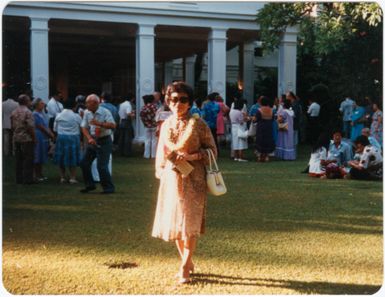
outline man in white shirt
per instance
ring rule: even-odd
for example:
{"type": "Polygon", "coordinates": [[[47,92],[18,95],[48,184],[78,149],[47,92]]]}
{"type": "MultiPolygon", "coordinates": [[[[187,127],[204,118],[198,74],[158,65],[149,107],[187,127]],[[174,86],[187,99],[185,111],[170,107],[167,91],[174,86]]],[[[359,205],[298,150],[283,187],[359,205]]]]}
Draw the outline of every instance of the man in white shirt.
{"type": "Polygon", "coordinates": [[[81,124],[82,132],[87,142],[86,149],[81,164],[85,186],[86,187],[79,192],[86,193],[96,189],[95,182],[92,175],[91,167],[94,160],[97,159],[97,168],[100,179],[100,183],[103,189],[102,194],[111,194],[115,192],[115,187],[112,181],[111,175],[108,169],[108,165],[112,152],[112,140],[111,136],[116,126],[115,122],[111,113],[109,110],[100,106],[100,98],[94,94],[90,94],[86,100],[86,105],[87,109],[84,114],[83,119],[81,124]]]}
{"type": "Polygon", "coordinates": [[[120,104],[119,109],[119,115],[120,119],[119,128],[119,151],[122,156],[130,156],[132,153],[132,141],[134,137],[134,131],[132,123],[132,120],[135,116],[135,111],[133,110],[131,102],[134,102],[135,96],[131,93],[129,93],[125,101],[120,104]]]}
{"type": "Polygon", "coordinates": [[[345,135],[343,135],[347,138],[350,138],[351,124],[351,116],[353,111],[354,103],[355,103],[350,97],[346,97],[344,101],[342,101],[339,110],[343,116],[343,131],[345,135]]]}
{"type": "Polygon", "coordinates": [[[51,130],[53,129],[53,125],[56,115],[60,113],[63,109],[63,106],[61,102],[62,96],[60,92],[55,92],[55,93],[48,102],[47,105],[47,111],[49,123],[49,126],[51,130]]]}
{"type": "Polygon", "coordinates": [[[11,126],[11,115],[12,111],[16,109],[19,105],[16,101],[11,98],[8,98],[8,99],[2,102],[2,120],[3,142],[3,151],[5,155],[13,154],[12,138],[13,136],[11,126]]]}
{"type": "Polygon", "coordinates": [[[308,126],[309,136],[308,138],[311,144],[314,144],[317,140],[320,134],[320,126],[319,119],[320,109],[320,105],[312,99],[308,99],[310,104],[307,111],[308,117],[308,126]]]}

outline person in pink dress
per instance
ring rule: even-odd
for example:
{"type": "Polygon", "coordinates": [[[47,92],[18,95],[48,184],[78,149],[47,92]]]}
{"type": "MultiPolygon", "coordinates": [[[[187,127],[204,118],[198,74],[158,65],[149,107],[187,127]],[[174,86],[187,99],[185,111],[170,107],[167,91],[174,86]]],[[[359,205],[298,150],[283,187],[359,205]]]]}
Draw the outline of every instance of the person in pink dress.
{"type": "Polygon", "coordinates": [[[225,121],[227,120],[227,116],[230,110],[230,109],[224,102],[223,98],[219,95],[216,98],[216,102],[219,104],[220,108],[219,112],[217,116],[217,138],[219,143],[222,142],[225,135],[225,121]]]}

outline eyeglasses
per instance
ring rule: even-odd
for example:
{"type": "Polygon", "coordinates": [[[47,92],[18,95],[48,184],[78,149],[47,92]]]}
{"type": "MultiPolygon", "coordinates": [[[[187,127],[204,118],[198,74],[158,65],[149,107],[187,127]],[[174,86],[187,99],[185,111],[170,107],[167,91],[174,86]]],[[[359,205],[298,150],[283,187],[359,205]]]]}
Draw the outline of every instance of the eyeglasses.
{"type": "Polygon", "coordinates": [[[169,102],[175,104],[179,102],[183,104],[185,104],[189,102],[189,98],[185,96],[181,96],[183,97],[171,97],[169,98],[169,102]]]}

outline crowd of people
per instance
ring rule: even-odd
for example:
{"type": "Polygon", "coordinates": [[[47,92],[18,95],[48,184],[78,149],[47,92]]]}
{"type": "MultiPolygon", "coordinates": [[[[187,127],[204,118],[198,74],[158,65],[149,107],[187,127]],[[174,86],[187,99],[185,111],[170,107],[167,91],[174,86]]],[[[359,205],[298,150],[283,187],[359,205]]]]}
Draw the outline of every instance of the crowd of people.
{"type": "MultiPolygon", "coordinates": [[[[300,138],[302,107],[298,98],[291,92],[273,100],[261,95],[249,109],[245,100],[234,98],[229,108],[218,93],[210,93],[204,101],[194,100],[193,89],[184,82],[174,82],[167,87],[165,97],[157,92],[143,96],[143,105],[139,113],[144,129],[144,159],[156,158],[155,175],[160,180],[152,236],[167,241],[175,241],[181,262],[177,275],[178,283],[183,284],[190,283],[194,267],[193,257],[199,236],[205,232],[207,196],[206,167],[210,163],[209,156],[218,157],[221,144],[229,139],[231,143],[231,156],[235,162],[247,162],[244,152],[252,142],[255,148],[256,162],[268,162],[272,156],[284,160],[296,160],[296,147],[300,138]]],[[[113,105],[111,94],[104,93],[99,96],[95,94],[62,100],[59,95],[52,97],[47,104],[39,97],[33,100],[26,94],[19,95],[16,102],[10,98],[3,102],[3,116],[8,113],[4,136],[13,137],[13,141],[4,142],[9,146],[7,153],[14,151],[16,158],[16,184],[30,184],[44,181],[43,168],[51,151],[54,164],[58,164],[61,183],[76,184],[76,168],[80,165],[85,186],[80,192],[87,193],[96,189],[95,181],[100,181],[103,194],[115,193],[115,187],[111,174],[111,161],[114,142],[122,156],[128,156],[132,153],[133,121],[135,117],[134,96],[130,95],[117,106],[113,105]],[[65,175],[68,168],[69,178],[65,175]]],[[[373,103],[371,110],[366,110],[348,97],[341,104],[340,110],[343,115],[343,131],[335,129],[331,141],[327,132],[322,130],[318,117],[322,107],[314,100],[310,100],[307,112],[312,150],[308,168],[304,171],[313,177],[326,178],[349,178],[369,180],[382,180],[382,115],[379,103],[373,103]]]]}
{"type": "Polygon", "coordinates": [[[374,102],[364,105],[364,101],[358,100],[353,100],[348,96],[341,102],[339,110],[342,114],[342,129],[335,129],[331,142],[326,133],[321,133],[317,141],[313,147],[308,168],[303,172],[308,172],[310,176],[324,178],[348,178],[366,180],[382,180],[383,150],[383,116],[380,107],[380,102],[374,102]]]}
{"type": "MultiPolygon", "coordinates": [[[[92,180],[100,181],[106,194],[115,191],[111,180],[112,160],[111,152],[115,150],[122,156],[133,156],[132,144],[134,137],[135,118],[139,116],[144,128],[144,146],[143,157],[148,159],[155,158],[162,123],[172,114],[168,105],[161,93],[157,92],[143,96],[143,106],[137,116],[135,110],[135,96],[130,94],[116,102],[109,93],[104,92],[100,95],[78,96],[64,100],[60,92],[55,92],[46,105],[41,98],[35,98],[32,102],[28,95],[21,94],[16,101],[10,98],[3,102],[3,119],[4,153],[9,154],[13,151],[17,158],[16,182],[27,184],[47,180],[42,169],[51,156],[54,163],[58,165],[61,183],[78,183],[76,176],[76,167],[81,166],[86,184],[85,193],[92,190],[96,187],[92,180]],[[94,111],[90,111],[91,101],[98,101],[94,111]],[[91,166],[91,173],[84,168],[91,166]]],[[[189,111],[190,115],[196,118],[202,118],[211,131],[218,153],[221,154],[221,147],[231,144],[231,159],[237,162],[247,162],[245,151],[252,146],[256,162],[268,162],[273,158],[283,160],[295,160],[305,117],[307,124],[307,138],[312,147],[309,169],[303,171],[322,178],[345,177],[357,178],[356,170],[366,169],[380,173],[375,169],[382,160],[382,114],[380,102],[373,102],[369,105],[364,105],[362,101],[347,97],[342,101],[339,109],[342,119],[341,130],[337,130],[329,137],[322,129],[319,119],[321,108],[316,99],[310,98],[306,113],[300,100],[292,91],[274,99],[260,95],[250,107],[243,98],[232,98],[229,107],[219,93],[212,92],[204,100],[195,98],[189,111]],[[362,154],[356,150],[360,143],[376,154],[376,161],[363,166],[362,154]],[[359,161],[359,167],[352,165],[351,161],[359,161]],[[368,146],[364,140],[365,137],[369,142],[368,146]],[[336,153],[341,155],[335,158],[336,153]]],[[[373,172],[364,178],[374,178],[373,172]]]]}

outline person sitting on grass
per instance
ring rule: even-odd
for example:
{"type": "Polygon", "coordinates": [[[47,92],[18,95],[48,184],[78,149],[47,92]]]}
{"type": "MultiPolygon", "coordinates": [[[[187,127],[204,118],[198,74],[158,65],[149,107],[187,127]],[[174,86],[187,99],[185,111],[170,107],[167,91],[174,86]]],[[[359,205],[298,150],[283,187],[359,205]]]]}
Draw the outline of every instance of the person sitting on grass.
{"type": "Polygon", "coordinates": [[[371,145],[375,147],[381,151],[382,149],[380,144],[375,137],[371,136],[371,130],[368,128],[363,128],[361,132],[362,135],[367,137],[371,145]]]}
{"type": "Polygon", "coordinates": [[[382,180],[382,165],[383,159],[380,150],[370,144],[368,138],[362,135],[355,139],[356,152],[360,154],[360,161],[355,160],[348,162],[351,169],[349,173],[346,178],[361,180],[382,180]]]}
{"type": "Polygon", "coordinates": [[[329,144],[329,138],[327,134],[326,133],[322,133],[318,138],[318,139],[314,146],[313,145],[311,156],[309,162],[309,170],[308,172],[310,177],[321,177],[325,175],[325,166],[322,164],[325,164],[325,160],[327,159],[327,155],[329,144]]]}
{"type": "Polygon", "coordinates": [[[326,167],[325,174],[322,178],[329,178],[331,179],[344,177],[346,174],[346,170],[345,168],[350,160],[352,159],[352,154],[350,146],[344,142],[342,142],[342,134],[340,130],[335,130],[333,134],[333,142],[329,146],[328,154],[326,160],[322,162],[321,166],[322,165],[326,167]]]}

